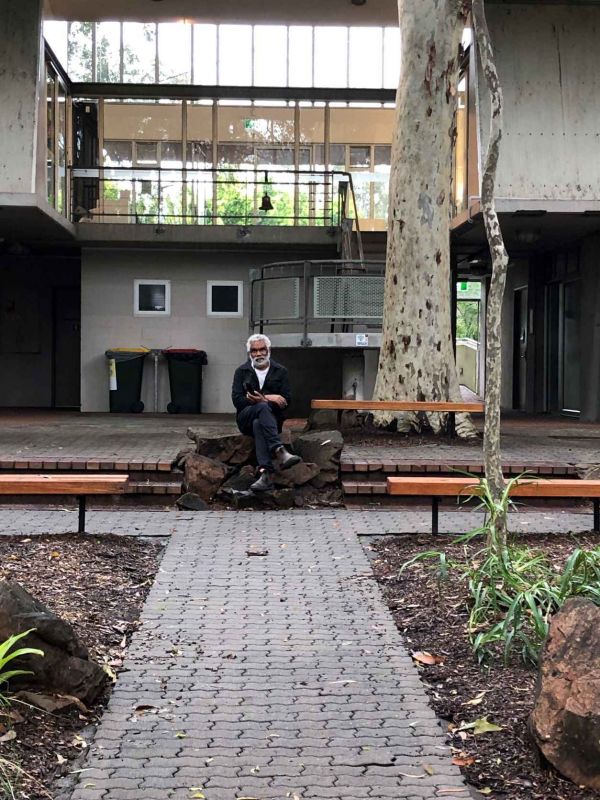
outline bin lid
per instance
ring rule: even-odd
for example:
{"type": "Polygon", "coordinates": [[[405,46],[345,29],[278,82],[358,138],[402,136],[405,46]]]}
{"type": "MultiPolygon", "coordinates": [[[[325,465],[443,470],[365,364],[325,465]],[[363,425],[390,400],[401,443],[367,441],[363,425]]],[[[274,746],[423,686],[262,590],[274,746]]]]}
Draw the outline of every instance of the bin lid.
{"type": "Polygon", "coordinates": [[[108,348],[107,352],[112,352],[135,353],[149,353],[151,349],[144,347],[116,347],[112,348],[108,348]]]}
{"type": "Polygon", "coordinates": [[[162,350],[163,354],[175,354],[179,353],[184,354],[190,354],[203,353],[204,351],[194,348],[168,348],[162,350]]]}

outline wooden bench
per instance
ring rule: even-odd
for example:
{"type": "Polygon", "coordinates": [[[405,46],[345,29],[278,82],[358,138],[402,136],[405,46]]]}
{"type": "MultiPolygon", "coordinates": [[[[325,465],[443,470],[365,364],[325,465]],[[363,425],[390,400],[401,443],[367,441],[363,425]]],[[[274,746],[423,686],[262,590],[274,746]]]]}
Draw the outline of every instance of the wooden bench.
{"type": "Polygon", "coordinates": [[[86,496],[91,495],[122,494],[129,479],[129,475],[80,475],[58,474],[13,474],[0,476],[0,495],[75,495],[78,500],[78,533],[85,533],[86,496]]]}
{"type": "MultiPolygon", "coordinates": [[[[481,486],[474,480],[468,477],[387,477],[387,493],[393,496],[426,496],[431,498],[432,506],[432,534],[438,534],[438,513],[439,499],[444,496],[461,497],[467,498],[481,494],[481,486]]],[[[593,532],[600,532],[600,480],[556,479],[533,479],[525,478],[512,486],[510,496],[531,497],[546,497],[591,499],[593,503],[593,532]]]]}
{"type": "Polygon", "coordinates": [[[443,413],[450,412],[451,416],[450,433],[454,432],[454,416],[455,412],[472,413],[484,413],[485,406],[482,402],[421,401],[384,401],[362,400],[331,400],[313,399],[311,403],[311,409],[328,409],[337,411],[337,424],[341,426],[341,418],[343,410],[386,411],[439,412],[443,413]]]}

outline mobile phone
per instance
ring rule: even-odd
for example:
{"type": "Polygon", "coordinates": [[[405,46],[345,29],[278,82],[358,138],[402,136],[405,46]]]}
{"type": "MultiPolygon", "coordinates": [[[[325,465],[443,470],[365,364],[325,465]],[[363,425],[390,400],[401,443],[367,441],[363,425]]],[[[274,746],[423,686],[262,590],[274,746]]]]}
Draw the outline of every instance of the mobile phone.
{"type": "Polygon", "coordinates": [[[246,394],[249,393],[253,393],[254,390],[250,382],[246,381],[243,384],[243,389],[246,394]]]}

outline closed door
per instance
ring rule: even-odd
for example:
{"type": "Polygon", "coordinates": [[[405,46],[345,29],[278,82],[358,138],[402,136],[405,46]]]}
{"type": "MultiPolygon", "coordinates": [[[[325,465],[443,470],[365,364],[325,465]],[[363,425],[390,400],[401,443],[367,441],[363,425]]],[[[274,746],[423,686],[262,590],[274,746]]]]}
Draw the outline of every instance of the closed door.
{"type": "Polygon", "coordinates": [[[515,291],[514,296],[514,325],[513,348],[513,408],[518,409],[525,409],[526,403],[527,369],[528,321],[528,291],[526,287],[515,291]]]}
{"type": "Polygon", "coordinates": [[[80,408],[80,349],[81,333],[80,310],[80,287],[56,287],[54,291],[54,337],[53,360],[53,407],[60,408],[80,408]]]}

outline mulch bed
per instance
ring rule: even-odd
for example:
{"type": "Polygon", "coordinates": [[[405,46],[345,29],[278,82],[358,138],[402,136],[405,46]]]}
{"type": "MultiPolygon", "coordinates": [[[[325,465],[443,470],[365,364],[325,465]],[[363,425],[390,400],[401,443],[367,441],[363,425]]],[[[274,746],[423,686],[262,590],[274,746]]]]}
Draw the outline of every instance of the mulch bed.
{"type": "MultiPolygon", "coordinates": [[[[118,673],[132,632],[136,629],[140,612],[158,567],[162,548],[161,544],[128,537],[63,535],[65,536],[0,537],[0,580],[17,581],[59,616],[71,623],[79,639],[89,650],[90,658],[107,667],[109,672],[118,673]]],[[[61,714],[50,714],[16,701],[11,704],[13,719],[9,720],[0,707],[0,733],[8,727],[17,733],[16,739],[0,744],[0,758],[19,765],[26,775],[13,782],[15,799],[46,800],[53,797],[52,786],[59,776],[68,773],[77,766],[74,762],[88,746],[82,729],[97,723],[108,701],[111,688],[110,683],[98,703],[87,711],[76,708],[61,714]]],[[[0,781],[0,798],[12,796],[0,781]]]]}
{"type": "MultiPolygon", "coordinates": [[[[462,560],[463,546],[452,545],[447,537],[434,540],[428,536],[396,536],[381,538],[371,545],[374,551],[373,567],[398,627],[412,653],[426,652],[443,658],[443,663],[418,666],[432,706],[440,718],[448,724],[450,741],[455,759],[469,783],[485,796],[518,800],[590,800],[599,796],[562,778],[554,771],[539,764],[527,734],[527,720],[532,707],[536,671],[516,659],[506,668],[501,662],[480,668],[474,659],[466,634],[467,592],[456,578],[439,588],[434,569],[419,562],[397,577],[398,570],[404,562],[418,553],[437,548],[462,560]],[[504,729],[476,736],[467,731],[459,732],[454,729],[484,716],[504,729]]],[[[574,537],[551,535],[527,535],[527,543],[532,547],[549,552],[554,564],[562,564],[577,544],[589,548],[598,547],[599,538],[591,534],[574,537]]]]}

